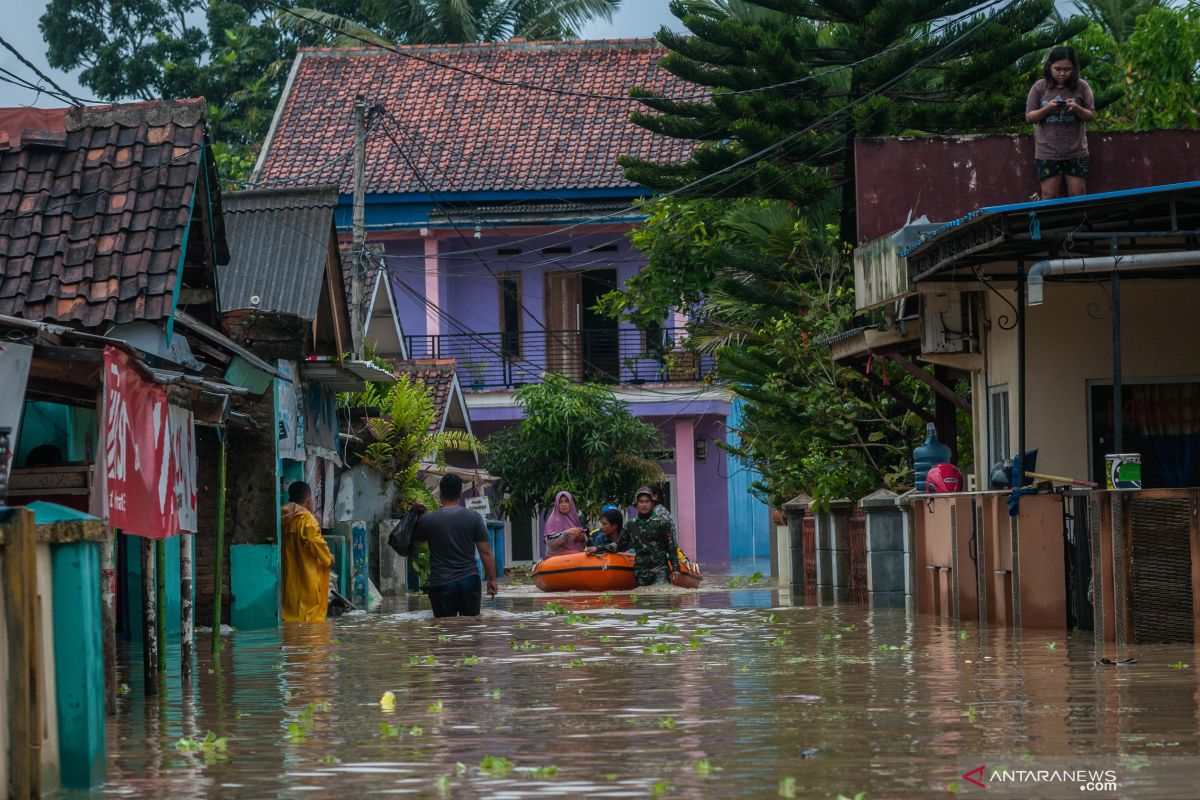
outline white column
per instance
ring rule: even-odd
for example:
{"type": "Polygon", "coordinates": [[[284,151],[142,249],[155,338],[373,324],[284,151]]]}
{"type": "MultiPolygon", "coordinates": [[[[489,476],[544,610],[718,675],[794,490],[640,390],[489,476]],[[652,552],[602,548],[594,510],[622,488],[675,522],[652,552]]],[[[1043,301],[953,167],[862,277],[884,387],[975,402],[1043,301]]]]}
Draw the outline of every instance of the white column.
{"type": "Polygon", "coordinates": [[[696,504],[695,438],[694,419],[678,419],[675,423],[676,504],[675,515],[679,544],[689,558],[698,559],[697,546],[696,504]]]}

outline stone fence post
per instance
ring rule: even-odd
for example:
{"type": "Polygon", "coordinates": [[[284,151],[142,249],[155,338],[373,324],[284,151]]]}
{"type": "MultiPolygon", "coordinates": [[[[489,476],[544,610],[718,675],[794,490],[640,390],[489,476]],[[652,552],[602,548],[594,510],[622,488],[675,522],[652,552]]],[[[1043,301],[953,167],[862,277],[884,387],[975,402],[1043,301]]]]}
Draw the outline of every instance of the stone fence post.
{"type": "Polygon", "coordinates": [[[898,496],[889,490],[881,489],[864,498],[859,504],[866,516],[866,534],[868,597],[871,608],[905,608],[907,578],[904,527],[904,516],[897,502],[898,496]]]}
{"type": "Polygon", "coordinates": [[[833,604],[850,602],[851,596],[849,525],[849,517],[854,505],[852,501],[843,499],[830,502],[826,511],[816,514],[817,588],[818,599],[821,604],[833,604]]]}

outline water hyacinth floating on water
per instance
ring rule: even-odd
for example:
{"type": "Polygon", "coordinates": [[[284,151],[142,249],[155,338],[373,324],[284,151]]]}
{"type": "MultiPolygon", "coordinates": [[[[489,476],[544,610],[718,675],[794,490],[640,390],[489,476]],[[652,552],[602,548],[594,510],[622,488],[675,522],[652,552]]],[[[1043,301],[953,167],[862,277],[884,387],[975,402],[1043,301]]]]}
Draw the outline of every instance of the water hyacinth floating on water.
{"type": "Polygon", "coordinates": [[[512,771],[514,766],[512,761],[504,757],[486,756],[480,763],[480,770],[494,777],[503,777],[508,775],[512,771]]]}

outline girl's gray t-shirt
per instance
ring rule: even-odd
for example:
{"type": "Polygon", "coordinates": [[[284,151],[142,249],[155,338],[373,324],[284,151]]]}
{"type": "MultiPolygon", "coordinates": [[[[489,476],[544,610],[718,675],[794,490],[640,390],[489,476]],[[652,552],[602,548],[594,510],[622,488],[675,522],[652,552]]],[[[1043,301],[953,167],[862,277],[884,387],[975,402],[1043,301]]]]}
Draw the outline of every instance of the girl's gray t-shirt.
{"type": "MultiPolygon", "coordinates": [[[[1064,107],[1050,114],[1035,126],[1035,160],[1069,160],[1088,156],[1085,123],[1064,107]]],[[[1092,91],[1086,81],[1079,79],[1075,89],[1051,86],[1043,79],[1034,83],[1027,97],[1026,112],[1033,111],[1055,102],[1060,95],[1064,101],[1073,97],[1077,104],[1090,110],[1094,108],[1094,99],[1092,91]]]]}

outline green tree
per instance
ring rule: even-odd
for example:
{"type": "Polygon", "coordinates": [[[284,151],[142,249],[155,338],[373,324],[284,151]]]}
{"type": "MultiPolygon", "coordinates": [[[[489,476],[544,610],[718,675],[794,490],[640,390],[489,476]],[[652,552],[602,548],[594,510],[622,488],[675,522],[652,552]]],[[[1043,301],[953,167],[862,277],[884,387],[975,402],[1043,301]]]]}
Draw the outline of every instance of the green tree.
{"type": "Polygon", "coordinates": [[[379,408],[379,416],[367,419],[367,427],[374,441],[366,446],[363,462],[394,483],[398,489],[401,512],[417,501],[429,508],[436,508],[438,504],[422,478],[422,472],[430,466],[445,468],[447,450],[468,451],[484,451],[484,446],[476,437],[461,431],[431,432],[437,415],[434,402],[422,384],[406,375],[401,375],[398,380],[383,389],[372,383],[362,392],[341,397],[342,404],[350,407],[379,408]]]}
{"type": "Polygon", "coordinates": [[[1125,43],[1134,31],[1138,18],[1154,8],[1169,5],[1161,0],[1077,0],[1074,5],[1077,11],[1090,21],[1096,24],[1117,43],[1125,43]]]}
{"type": "MultiPolygon", "coordinates": [[[[733,455],[749,461],[763,477],[755,489],[776,506],[803,491],[820,500],[859,496],[879,486],[902,487],[911,475],[908,450],[920,429],[921,419],[907,413],[890,395],[875,392],[863,375],[835,364],[822,340],[853,325],[855,311],[848,279],[848,254],[837,238],[836,206],[829,202],[802,212],[784,202],[758,199],[680,201],[666,198],[648,204],[649,220],[633,237],[652,265],[629,290],[648,301],[661,291],[659,302],[671,303],[669,286],[680,286],[701,301],[690,325],[693,346],[718,354],[718,378],[746,402],[738,445],[731,448],[733,455]]],[[[924,402],[933,400],[924,386],[898,370],[880,364],[874,368],[906,393],[924,402]]],[[[612,294],[605,300],[610,309],[622,306],[629,298],[612,294]]]]}
{"type": "Polygon", "coordinates": [[[548,506],[558,491],[571,491],[583,513],[593,517],[606,502],[630,502],[638,487],[661,479],[661,471],[653,460],[655,451],[663,446],[658,429],[636,418],[607,388],[592,384],[574,384],[561,377],[547,376],[544,382],[520,387],[514,395],[525,416],[519,424],[488,437],[485,464],[490,473],[501,478],[507,495],[503,505],[507,514],[530,515],[548,506]]]}
{"type": "Polygon", "coordinates": [[[764,197],[808,205],[841,185],[841,233],[844,240],[854,241],[854,137],[909,132],[935,133],[988,130],[1012,124],[1023,112],[1024,92],[1012,89],[1040,67],[1040,52],[1078,32],[1086,23],[1061,21],[1054,13],[1054,0],[1014,0],[1002,5],[991,1],[978,13],[964,14],[977,3],[964,0],[672,0],[671,9],[691,33],[683,35],[664,29],[656,36],[670,51],[661,63],[676,76],[707,89],[710,96],[692,101],[658,98],[645,91],[634,92],[650,110],[633,115],[635,123],[661,134],[695,141],[698,145],[687,163],[663,164],[628,157],[621,160],[630,179],[656,190],[677,190],[722,170],[721,175],[689,190],[687,196],[764,197]]]}
{"type": "Polygon", "coordinates": [[[365,2],[343,12],[332,11],[322,6],[294,8],[297,13],[315,23],[307,28],[325,37],[331,27],[343,33],[337,44],[356,43],[356,37],[407,44],[433,44],[476,41],[491,42],[517,37],[533,40],[576,38],[586,23],[594,19],[610,20],[613,12],[619,8],[621,0],[399,0],[387,3],[365,2]]]}

